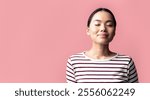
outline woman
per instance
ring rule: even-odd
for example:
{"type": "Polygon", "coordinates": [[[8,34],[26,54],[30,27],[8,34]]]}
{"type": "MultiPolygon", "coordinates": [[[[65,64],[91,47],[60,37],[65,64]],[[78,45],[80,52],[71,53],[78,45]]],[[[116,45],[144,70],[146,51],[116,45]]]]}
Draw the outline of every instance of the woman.
{"type": "Polygon", "coordinates": [[[68,59],[66,73],[66,78],[68,83],[116,83],[131,83],[138,82],[137,72],[133,61],[131,57],[125,55],[121,55],[117,53],[113,52],[109,49],[109,44],[112,40],[115,35],[116,26],[116,22],[115,18],[113,14],[109,9],[103,8],[98,8],[90,15],[88,20],[87,27],[87,35],[91,38],[92,42],[92,44],[91,49],[71,56],[68,59]]]}

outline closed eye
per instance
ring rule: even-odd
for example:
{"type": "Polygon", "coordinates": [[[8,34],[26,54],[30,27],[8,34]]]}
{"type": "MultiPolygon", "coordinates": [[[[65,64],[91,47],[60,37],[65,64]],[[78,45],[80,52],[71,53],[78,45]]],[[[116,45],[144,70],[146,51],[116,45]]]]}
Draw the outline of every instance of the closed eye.
{"type": "Polygon", "coordinates": [[[112,27],[113,25],[114,24],[109,24],[106,26],[112,27]]]}
{"type": "Polygon", "coordinates": [[[95,26],[100,26],[100,24],[95,24],[95,26]]]}
{"type": "Polygon", "coordinates": [[[114,26],[113,22],[112,21],[108,21],[107,20],[106,25],[110,27],[114,26]]]}

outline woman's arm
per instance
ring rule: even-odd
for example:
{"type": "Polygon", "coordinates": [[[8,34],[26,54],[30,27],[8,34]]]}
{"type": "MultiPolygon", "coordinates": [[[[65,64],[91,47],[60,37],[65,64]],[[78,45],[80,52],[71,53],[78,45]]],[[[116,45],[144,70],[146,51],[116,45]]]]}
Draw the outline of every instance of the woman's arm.
{"type": "Polygon", "coordinates": [[[138,83],[138,76],[136,68],[133,60],[131,59],[129,63],[129,70],[128,79],[129,77],[128,82],[131,83],[138,83]]]}
{"type": "Polygon", "coordinates": [[[71,63],[71,59],[69,58],[67,62],[66,73],[66,79],[67,83],[76,83],[74,71],[74,69],[71,63]]]}

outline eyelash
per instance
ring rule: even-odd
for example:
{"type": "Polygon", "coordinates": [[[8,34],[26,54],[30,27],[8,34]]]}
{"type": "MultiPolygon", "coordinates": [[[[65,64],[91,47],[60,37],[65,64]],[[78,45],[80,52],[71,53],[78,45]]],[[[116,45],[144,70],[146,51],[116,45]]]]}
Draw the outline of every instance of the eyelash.
{"type": "Polygon", "coordinates": [[[100,24],[95,24],[95,26],[100,26],[100,24]]]}
{"type": "Polygon", "coordinates": [[[107,26],[112,27],[113,25],[112,24],[108,24],[107,26]]]}
{"type": "MultiPolygon", "coordinates": [[[[105,25],[111,27],[114,25],[110,24],[106,25],[108,24],[105,25]]],[[[95,24],[95,26],[100,26],[100,24],[95,24]]]]}

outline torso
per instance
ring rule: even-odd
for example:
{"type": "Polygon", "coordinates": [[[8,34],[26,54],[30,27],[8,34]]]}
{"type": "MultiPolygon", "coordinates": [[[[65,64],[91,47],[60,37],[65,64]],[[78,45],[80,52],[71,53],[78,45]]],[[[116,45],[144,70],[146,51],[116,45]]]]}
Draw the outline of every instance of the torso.
{"type": "Polygon", "coordinates": [[[116,54],[116,55],[112,57],[107,59],[101,60],[92,59],[88,57],[83,52],[71,56],[71,62],[74,70],[75,78],[76,82],[79,83],[114,83],[127,82],[128,80],[128,66],[130,59],[131,61],[130,57],[123,55],[116,54]]]}

